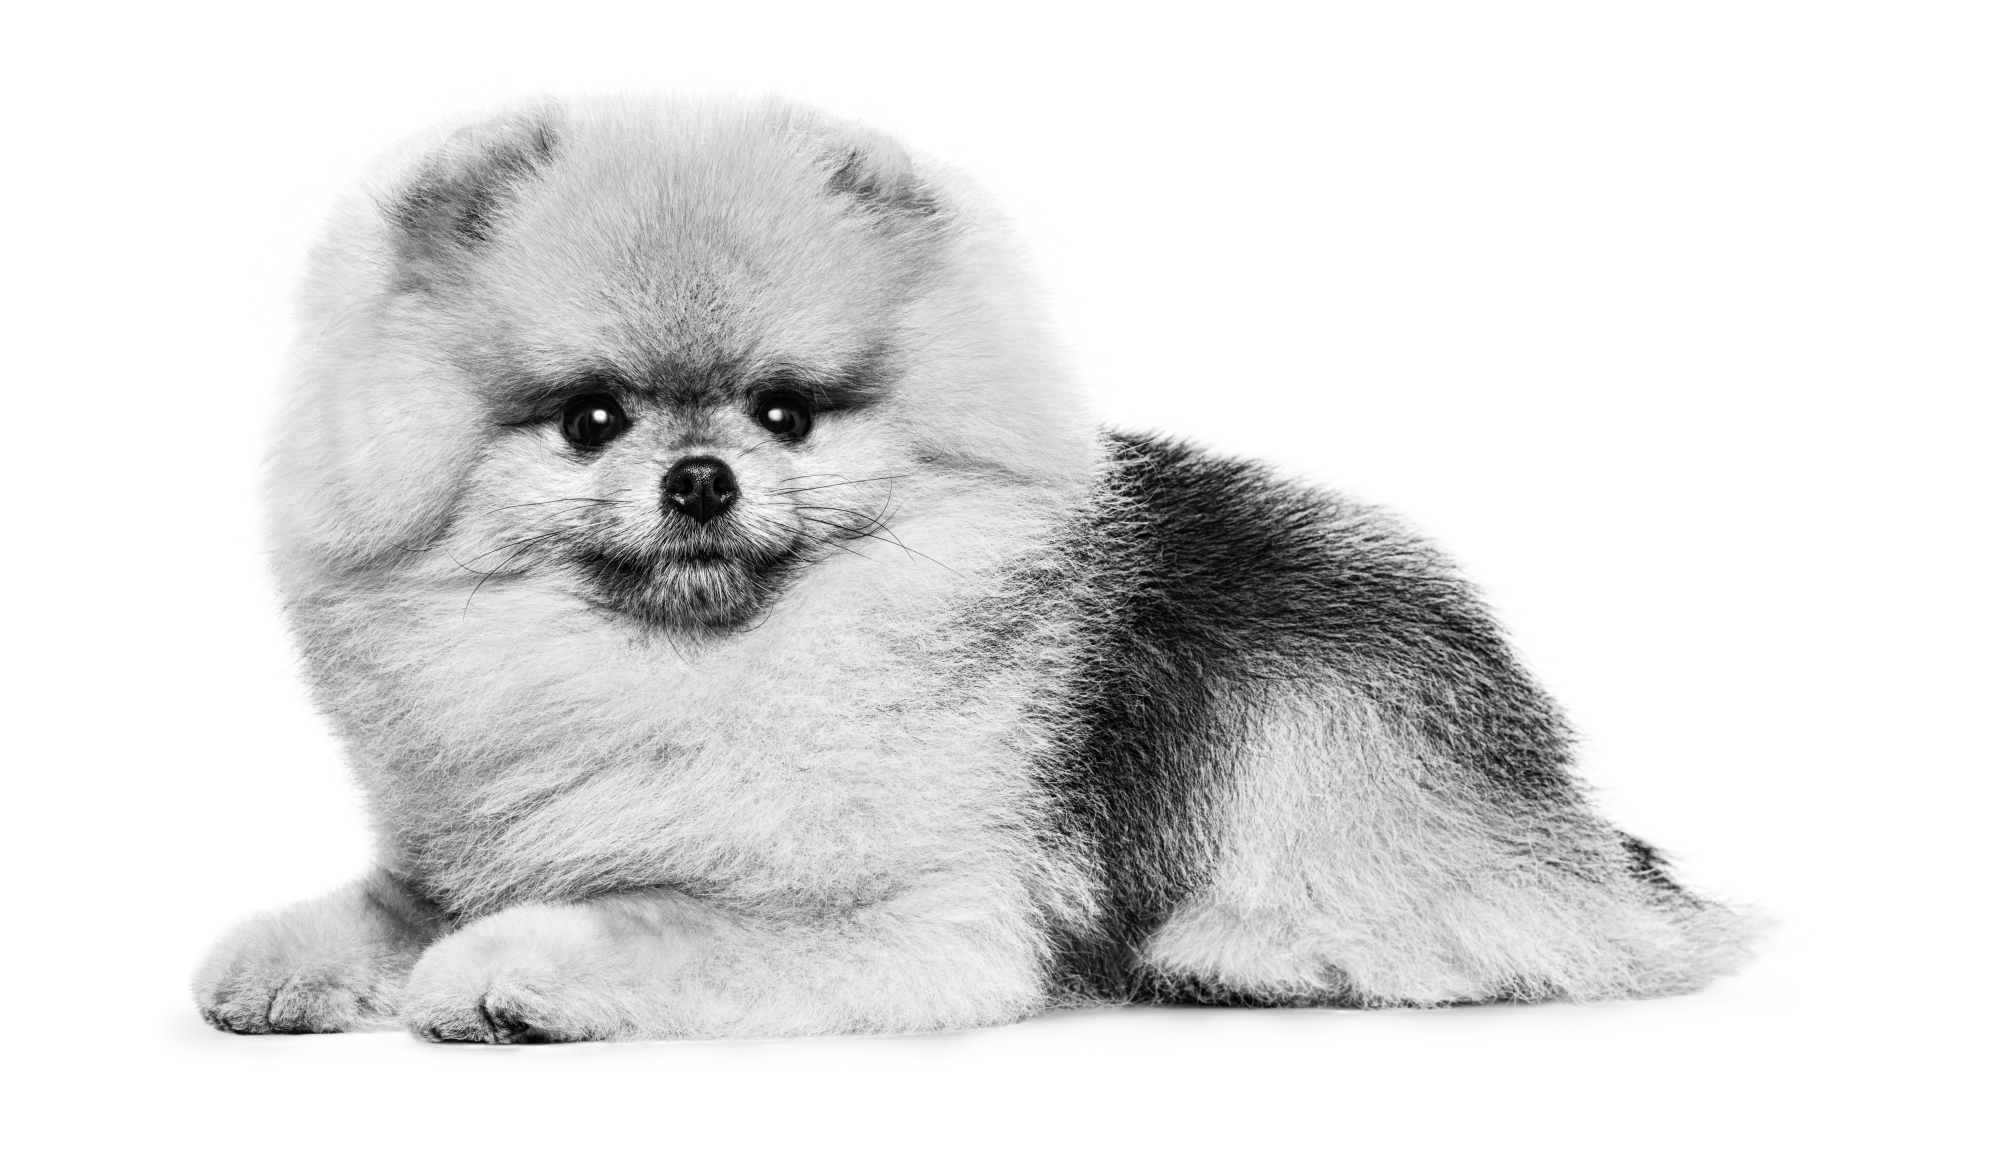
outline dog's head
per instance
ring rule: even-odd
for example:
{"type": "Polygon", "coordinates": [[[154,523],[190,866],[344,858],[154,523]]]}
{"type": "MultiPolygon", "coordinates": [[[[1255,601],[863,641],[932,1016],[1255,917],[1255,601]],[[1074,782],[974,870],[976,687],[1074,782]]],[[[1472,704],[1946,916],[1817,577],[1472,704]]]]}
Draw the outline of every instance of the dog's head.
{"type": "Polygon", "coordinates": [[[813,563],[869,540],[892,539],[895,516],[968,482],[1065,489],[1088,459],[1089,436],[997,218],[966,184],[873,133],[777,102],[714,104],[624,100],[521,108],[407,147],[335,220],[308,275],[271,485],[274,534],[284,572],[364,572],[443,550],[475,577],[532,572],[563,581],[586,601],[667,627],[724,628],[741,623],[813,563]]]}

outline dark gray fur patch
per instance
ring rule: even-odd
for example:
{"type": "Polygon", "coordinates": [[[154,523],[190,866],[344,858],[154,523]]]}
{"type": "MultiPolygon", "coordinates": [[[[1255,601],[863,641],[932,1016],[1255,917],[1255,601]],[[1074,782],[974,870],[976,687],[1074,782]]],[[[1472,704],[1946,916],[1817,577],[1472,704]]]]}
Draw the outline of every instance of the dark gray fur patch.
{"type": "Polygon", "coordinates": [[[504,214],[509,196],[554,160],[560,145],[559,134],[549,117],[526,114],[501,123],[462,132],[425,162],[388,209],[389,219],[399,230],[400,253],[406,262],[431,264],[490,242],[504,214]]]}
{"type": "Polygon", "coordinates": [[[880,158],[859,147],[850,147],[831,156],[826,186],[829,192],[852,200],[864,209],[881,216],[925,220],[939,213],[943,207],[936,195],[905,167],[886,167],[880,158]]]}
{"type": "Polygon", "coordinates": [[[1288,484],[1253,463],[1222,459],[1155,438],[1114,436],[1103,507],[1076,549],[1092,604],[1102,606],[1088,662],[1067,703],[1077,719],[1067,747],[1046,764],[1046,781],[1061,806],[1060,832],[1087,841],[1101,867],[1107,911],[1092,931],[1057,938],[1056,992],[1065,999],[1240,1002],[1243,996],[1227,987],[1163,981],[1139,967],[1138,955],[1148,938],[1209,879],[1218,855],[1216,797],[1225,753],[1237,749],[1243,729],[1227,720],[1272,682],[1307,691],[1337,678],[1458,765],[1479,796],[1520,811],[1577,801],[1570,769],[1570,734],[1557,709],[1519,665],[1481,603],[1436,551],[1365,508],[1328,493],[1288,484]]]}

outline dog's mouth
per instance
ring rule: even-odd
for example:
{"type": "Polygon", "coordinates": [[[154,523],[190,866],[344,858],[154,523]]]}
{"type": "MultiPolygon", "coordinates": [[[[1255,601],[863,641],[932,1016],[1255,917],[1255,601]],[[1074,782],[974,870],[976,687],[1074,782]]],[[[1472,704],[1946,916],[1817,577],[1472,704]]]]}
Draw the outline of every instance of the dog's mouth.
{"type": "Polygon", "coordinates": [[[666,545],[643,552],[606,549],[580,549],[572,558],[582,581],[584,594],[594,604],[666,628],[718,631],[746,624],[763,611],[799,564],[796,549],[729,549],[666,545]]]}
{"type": "Polygon", "coordinates": [[[757,622],[799,572],[857,540],[878,539],[901,546],[887,531],[884,514],[840,506],[810,504],[793,506],[794,522],[782,522],[766,508],[745,519],[732,514],[699,525],[668,515],[651,523],[632,525],[589,514],[567,538],[546,550],[566,566],[577,595],[592,607],[670,631],[723,632],[757,622]]]}

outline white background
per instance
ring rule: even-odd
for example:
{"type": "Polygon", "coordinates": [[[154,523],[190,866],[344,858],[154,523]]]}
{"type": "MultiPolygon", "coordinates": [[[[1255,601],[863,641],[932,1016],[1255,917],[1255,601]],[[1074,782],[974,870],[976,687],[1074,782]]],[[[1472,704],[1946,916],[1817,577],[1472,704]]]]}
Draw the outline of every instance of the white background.
{"type": "Polygon", "coordinates": [[[1902,3],[1188,5],[575,4],[110,5],[16,10],[6,28],[5,501],[9,1084],[0,1139],[20,1162],[613,1162],[1586,1164],[1967,1163],[1991,1153],[1993,945],[1994,428],[1999,45],[1987,6],[1902,3]],[[1059,1016],[993,1032],[893,1039],[497,1050],[428,1047],[401,1035],[237,1039],[204,1029],[184,989],[199,952],[235,916],[320,891],[360,870],[368,851],[355,798],[303,694],[262,572],[254,492],[294,276],[319,216],[376,151],[432,120],[526,92],[658,89],[789,94],[877,124],[980,175],[1019,216],[1091,394],[1107,419],[1198,437],[1403,510],[1459,556],[1588,736],[1587,770],[1624,826],[1671,849],[1697,885],[1764,906],[1784,923],[1750,971],[1697,997],[1640,1003],[1385,1014],[1138,1010],[1059,1016]]]}

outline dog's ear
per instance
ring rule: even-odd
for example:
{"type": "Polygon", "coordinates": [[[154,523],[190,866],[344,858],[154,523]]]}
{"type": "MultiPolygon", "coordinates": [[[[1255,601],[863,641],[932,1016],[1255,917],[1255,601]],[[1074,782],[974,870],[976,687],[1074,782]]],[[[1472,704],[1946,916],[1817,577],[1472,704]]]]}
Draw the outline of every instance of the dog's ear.
{"type": "Polygon", "coordinates": [[[342,205],[314,250],[298,299],[296,340],[287,361],[285,399],[265,487],[270,533],[281,567],[298,558],[334,570],[381,562],[422,547],[447,525],[466,473],[483,440],[485,412],[459,370],[443,361],[410,303],[463,273],[466,261],[501,230],[513,196],[557,158],[561,133],[555,109],[542,103],[411,144],[387,159],[364,193],[342,205]]]}
{"type": "Polygon", "coordinates": [[[910,220],[924,220],[940,214],[942,207],[937,195],[918,177],[907,156],[893,143],[886,143],[888,150],[877,144],[843,143],[821,157],[821,164],[828,168],[827,189],[835,195],[853,200],[855,204],[872,214],[910,220]]]}
{"type": "Polygon", "coordinates": [[[500,227],[513,195],[556,159],[562,133],[556,108],[540,103],[452,133],[427,153],[406,178],[394,185],[383,202],[384,215],[394,231],[395,246],[407,278],[418,282],[450,270],[457,259],[489,242],[500,227]]]}
{"type": "Polygon", "coordinates": [[[923,178],[909,153],[896,141],[869,128],[793,107],[784,107],[779,114],[791,139],[823,176],[825,190],[863,214],[893,228],[935,222],[942,219],[945,205],[937,190],[923,178]]]}

